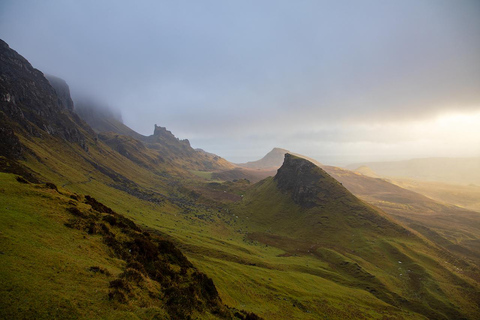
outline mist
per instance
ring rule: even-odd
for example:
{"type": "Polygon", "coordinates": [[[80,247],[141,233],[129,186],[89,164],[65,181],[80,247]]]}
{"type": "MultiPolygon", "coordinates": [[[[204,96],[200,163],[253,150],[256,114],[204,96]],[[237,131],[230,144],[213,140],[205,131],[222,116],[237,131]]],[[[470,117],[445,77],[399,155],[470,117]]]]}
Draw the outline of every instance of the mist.
{"type": "Polygon", "coordinates": [[[181,139],[188,138],[193,146],[215,153],[233,162],[243,162],[260,158],[273,147],[280,147],[312,157],[324,163],[338,165],[364,161],[407,159],[417,157],[480,157],[480,2],[474,1],[234,1],[135,1],[7,1],[0,2],[0,37],[43,72],[63,78],[70,86],[74,100],[87,95],[120,111],[125,124],[145,135],[152,134],[154,124],[165,126],[181,139]]]}

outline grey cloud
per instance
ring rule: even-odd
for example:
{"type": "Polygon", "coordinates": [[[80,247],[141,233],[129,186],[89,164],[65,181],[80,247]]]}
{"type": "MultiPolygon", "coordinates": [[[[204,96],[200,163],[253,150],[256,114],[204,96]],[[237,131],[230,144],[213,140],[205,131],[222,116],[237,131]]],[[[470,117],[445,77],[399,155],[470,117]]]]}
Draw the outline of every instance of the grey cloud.
{"type": "Polygon", "coordinates": [[[122,111],[126,123],[142,133],[150,135],[154,122],[166,126],[179,136],[190,139],[206,150],[210,146],[223,155],[233,154],[225,144],[215,142],[218,136],[237,143],[236,148],[244,150],[258,144],[251,136],[262,135],[264,144],[289,143],[298,138],[320,137],[318,141],[372,140],[367,134],[363,137],[345,130],[329,129],[328,124],[369,123],[428,119],[446,111],[477,112],[480,108],[480,2],[470,1],[270,1],[23,1],[4,0],[0,5],[0,36],[42,71],[62,77],[71,85],[73,95],[88,92],[122,111]],[[311,132],[317,130],[317,134],[300,136],[302,131],[311,132]]]}

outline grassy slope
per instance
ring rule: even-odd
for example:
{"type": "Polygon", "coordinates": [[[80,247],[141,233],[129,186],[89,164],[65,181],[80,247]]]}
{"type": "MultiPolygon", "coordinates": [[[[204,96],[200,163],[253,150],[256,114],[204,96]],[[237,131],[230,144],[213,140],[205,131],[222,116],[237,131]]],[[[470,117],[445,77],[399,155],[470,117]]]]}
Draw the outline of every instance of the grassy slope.
{"type": "MultiPolygon", "coordinates": [[[[269,217],[256,214],[258,221],[253,221],[250,213],[246,214],[240,207],[230,208],[224,205],[199,201],[167,185],[165,179],[150,172],[103,146],[90,146],[90,155],[99,162],[103,161],[126,177],[135,181],[140,188],[152,190],[165,196],[160,203],[142,200],[111,186],[116,182],[100,174],[77,156],[82,153],[76,149],[60,148],[52,152],[51,144],[41,141],[28,144],[42,158],[42,163],[33,158],[24,163],[44,177],[72,191],[92,195],[117,211],[130,217],[138,224],[170,234],[195,265],[212,277],[224,302],[231,306],[252,311],[267,318],[317,319],[322,317],[343,319],[348,318],[381,318],[385,315],[409,318],[423,317],[403,306],[394,307],[367,290],[367,282],[352,274],[351,266],[361,265],[362,270],[373,274],[388,286],[388,291],[415,292],[415,287],[410,282],[397,278],[398,256],[415,266],[419,264],[418,260],[435,261],[427,254],[421,252],[420,257],[409,257],[417,254],[415,245],[391,239],[386,241],[371,239],[360,231],[356,236],[366,238],[366,241],[378,241],[373,245],[365,247],[354,241],[361,253],[370,256],[377,255],[377,250],[385,251],[384,245],[391,251],[385,265],[375,265],[349,252],[330,251],[317,247],[314,252],[308,252],[310,244],[303,239],[293,245],[287,238],[286,245],[279,245],[277,239],[262,237],[272,226],[272,221],[278,221],[277,216],[269,217]],[[339,266],[344,261],[349,262],[342,272],[339,266]]],[[[432,270],[424,270],[422,266],[418,272],[429,281],[443,281],[447,287],[452,277],[451,272],[433,262],[432,270]]],[[[266,208],[282,205],[285,212],[295,212],[295,207],[285,202],[282,194],[268,195],[268,203],[258,203],[257,213],[264,213],[266,208]]],[[[460,297],[457,287],[446,288],[454,296],[450,298],[467,314],[475,314],[478,310],[460,297]]],[[[293,236],[289,231],[291,224],[299,221],[285,220],[283,224],[274,226],[281,236],[293,236]]],[[[251,192],[258,193],[271,182],[267,181],[251,192]]],[[[347,236],[338,240],[344,244],[355,239],[347,236]]],[[[441,295],[437,298],[443,306],[446,298],[441,295]]],[[[427,291],[423,294],[436,296],[427,291]]]]}
{"type": "Polygon", "coordinates": [[[480,260],[480,213],[472,211],[449,204],[436,201],[418,193],[400,187],[382,179],[369,177],[340,168],[330,167],[324,167],[328,172],[347,187],[353,193],[362,199],[378,207],[405,224],[416,230],[436,244],[465,259],[474,261],[478,264],[480,260]]]}
{"type": "MultiPolygon", "coordinates": [[[[394,240],[378,241],[373,245],[355,249],[370,256],[375,255],[377,251],[385,251],[384,245],[390,250],[387,265],[375,265],[348,252],[328,251],[318,248],[313,252],[308,252],[310,243],[301,240],[294,247],[288,239],[285,246],[278,244],[278,239],[270,239],[264,236],[273,217],[251,223],[251,217],[237,207],[233,208],[189,193],[182,185],[201,185],[195,177],[182,169],[164,166],[153,172],[120,155],[101,142],[90,142],[88,156],[76,145],[61,142],[47,136],[42,139],[22,139],[24,144],[36,153],[38,158],[31,156],[23,163],[45,179],[74,192],[91,194],[118,212],[131,218],[138,224],[170,234],[196,266],[213,278],[222,300],[230,306],[252,311],[267,318],[315,319],[324,317],[331,318],[381,318],[385,315],[408,318],[423,317],[413,308],[402,305],[395,307],[385,302],[385,297],[372,294],[366,280],[353,275],[357,264],[361,266],[360,276],[365,276],[364,271],[375,275],[381,283],[386,283],[387,291],[397,293],[399,287],[402,291],[398,294],[414,294],[416,285],[398,278],[396,260],[399,256],[415,265],[423,265],[417,260],[434,261],[431,256],[422,252],[419,257],[414,244],[394,240]],[[98,165],[115,170],[106,175],[99,172],[98,165]],[[125,183],[129,186],[129,193],[121,190],[125,183]],[[89,162],[84,157],[97,164],[97,168],[89,162]],[[174,186],[168,181],[180,181],[174,186]],[[135,182],[130,186],[127,181],[135,182]]],[[[448,287],[454,277],[435,262],[430,262],[433,266],[427,270],[422,266],[418,272],[429,281],[443,282],[441,289],[451,293],[450,299],[467,315],[478,313],[477,307],[462,298],[456,286],[448,287]]],[[[267,205],[260,203],[257,212],[261,213],[270,206],[282,204],[285,209],[297,210],[283,201],[279,194],[269,200],[267,205]]],[[[299,221],[285,220],[285,224],[275,226],[282,236],[292,236],[288,231],[291,224],[299,221]]],[[[445,296],[429,290],[422,295],[432,296],[440,301],[440,309],[446,304],[445,296]]],[[[344,244],[354,239],[349,236],[339,239],[344,244]]],[[[356,237],[367,237],[359,233],[356,237]]]]}
{"type": "Polygon", "coordinates": [[[109,283],[122,271],[124,262],[112,256],[108,248],[98,236],[86,236],[85,232],[69,229],[64,226],[70,216],[66,210],[70,198],[51,189],[17,183],[13,175],[1,173],[0,177],[1,187],[1,199],[0,216],[2,228],[1,240],[2,252],[1,274],[2,284],[1,300],[3,317],[12,319],[20,316],[33,319],[70,318],[80,317],[114,319],[134,319],[143,314],[166,314],[160,309],[152,306],[142,309],[109,301],[108,297],[109,283]],[[91,266],[98,266],[108,271],[110,275],[88,271],[91,266]]]}
{"type": "MultiPolygon", "coordinates": [[[[37,145],[30,143],[29,147],[38,154],[42,162],[32,159],[24,163],[48,180],[77,193],[91,194],[117,211],[132,218],[136,223],[171,234],[195,264],[212,276],[225,303],[235,307],[250,309],[268,318],[282,318],[289,314],[297,318],[317,318],[322,314],[343,318],[347,315],[375,313],[379,317],[383,308],[392,314],[405,314],[388,306],[381,301],[372,302],[377,311],[370,311],[372,296],[357,289],[346,288],[316,276],[314,259],[306,258],[276,257],[283,252],[276,249],[263,247],[245,240],[245,235],[240,222],[229,214],[225,208],[219,209],[175,204],[168,200],[158,203],[142,200],[110,186],[113,182],[90,167],[78,157],[80,151],[74,149],[62,148],[52,149],[51,145],[43,140],[37,145]],[[269,278],[278,280],[277,289],[273,289],[264,282],[269,278]],[[291,290],[292,287],[298,287],[297,283],[309,283],[305,290],[291,290]],[[295,301],[302,301],[310,307],[299,308],[295,301]],[[328,292],[331,286],[338,288],[335,295],[328,292]],[[306,261],[312,261],[312,267],[305,270],[306,261]],[[308,290],[310,298],[305,300],[305,294],[308,290]],[[353,297],[345,301],[344,296],[353,297]]],[[[140,184],[155,185],[167,196],[176,191],[167,189],[162,180],[130,163],[122,157],[118,158],[114,153],[108,158],[110,165],[140,184]]],[[[46,277],[43,266],[34,270],[27,278],[46,277]]],[[[93,146],[90,146],[90,154],[100,158],[103,154],[93,146]]],[[[23,202],[34,207],[39,206],[30,195],[23,202]]],[[[41,230],[52,235],[52,239],[57,239],[57,233],[50,230],[41,230]]],[[[53,295],[57,288],[52,288],[47,297],[53,295]]],[[[67,250],[64,256],[77,256],[67,250]]],[[[74,243],[71,241],[59,241],[59,243],[74,243]]],[[[105,281],[96,286],[105,287],[105,281]]],[[[16,288],[13,292],[18,296],[19,292],[16,288]]],[[[111,272],[115,271],[114,266],[110,266],[111,272]]],[[[36,251],[31,257],[39,256],[36,251]]],[[[34,293],[39,289],[30,288],[34,293]]],[[[90,266],[82,266],[78,268],[87,268],[90,266]]]]}
{"type": "Polygon", "coordinates": [[[283,249],[290,255],[315,257],[326,265],[321,269],[315,269],[317,275],[344,285],[373,292],[378,299],[391,302],[406,309],[414,310],[430,317],[442,317],[438,312],[453,318],[456,311],[451,308],[450,302],[455,302],[464,313],[478,313],[478,309],[463,299],[464,294],[468,295],[476,291],[477,285],[469,286],[473,281],[455,274],[454,260],[447,262],[432,246],[412,235],[392,235],[371,232],[370,228],[361,228],[365,222],[347,221],[333,208],[327,208],[321,215],[317,212],[306,212],[284,197],[275,187],[275,181],[269,178],[245,196],[244,203],[235,211],[248,216],[251,235],[251,239],[283,249]],[[409,301],[405,303],[397,295],[404,297],[409,301]],[[463,293],[463,286],[470,287],[463,293]],[[436,263],[441,259],[444,263],[436,263]]]}
{"type": "Polygon", "coordinates": [[[165,242],[162,237],[143,234],[115,213],[101,213],[102,208],[88,202],[86,197],[63,190],[57,190],[42,184],[21,183],[11,174],[0,173],[0,223],[3,227],[0,239],[0,247],[2,262],[0,269],[1,280],[0,293],[2,297],[0,304],[1,316],[6,319],[23,318],[41,319],[62,318],[147,319],[182,319],[190,316],[203,319],[231,318],[235,310],[225,308],[216,297],[216,292],[205,277],[197,272],[182,256],[165,242]],[[148,239],[159,241],[160,261],[148,256],[154,252],[148,239]],[[149,265],[156,261],[154,267],[149,265]]]}

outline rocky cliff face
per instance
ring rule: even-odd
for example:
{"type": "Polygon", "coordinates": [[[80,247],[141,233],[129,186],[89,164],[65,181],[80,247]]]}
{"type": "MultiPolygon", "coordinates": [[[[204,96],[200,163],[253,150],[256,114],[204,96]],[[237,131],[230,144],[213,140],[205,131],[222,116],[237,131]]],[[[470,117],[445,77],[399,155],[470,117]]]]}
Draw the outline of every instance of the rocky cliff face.
{"type": "Polygon", "coordinates": [[[308,208],[316,206],[321,206],[327,202],[336,200],[342,197],[350,198],[353,197],[341,184],[326,173],[325,171],[306,159],[300,158],[287,153],[283,164],[278,171],[274,178],[277,183],[278,188],[283,192],[290,193],[295,203],[308,208]]]}
{"type": "MultiPolygon", "coordinates": [[[[87,149],[85,136],[80,129],[83,123],[78,116],[72,113],[73,105],[66,91],[62,91],[63,96],[59,97],[49,81],[45,77],[43,73],[32,67],[29,62],[8,46],[4,41],[0,40],[0,111],[2,115],[3,122],[7,123],[9,128],[20,127],[28,135],[40,137],[46,134],[59,137],[70,142],[78,143],[82,148],[87,149]]],[[[11,132],[7,129],[0,132],[2,140],[7,139],[15,142],[11,136],[11,132]]],[[[12,145],[10,151],[19,153],[19,149],[12,145]]],[[[83,129],[88,131],[88,127],[83,129]]]]}
{"type": "Polygon", "coordinates": [[[10,124],[7,116],[2,112],[0,112],[0,155],[12,159],[17,159],[21,158],[24,150],[17,136],[15,135],[14,130],[10,124]]]}
{"type": "Polygon", "coordinates": [[[148,137],[149,142],[158,142],[160,141],[174,145],[180,145],[187,148],[189,152],[190,151],[194,151],[192,150],[189,142],[187,139],[181,140],[176,137],[172,133],[172,132],[168,130],[164,127],[158,126],[155,124],[153,136],[148,137]]]}
{"type": "Polygon", "coordinates": [[[70,89],[68,85],[63,79],[56,77],[52,75],[45,75],[45,76],[51,85],[55,90],[57,94],[59,101],[59,103],[72,112],[74,108],[74,104],[70,94],[70,89]]]}

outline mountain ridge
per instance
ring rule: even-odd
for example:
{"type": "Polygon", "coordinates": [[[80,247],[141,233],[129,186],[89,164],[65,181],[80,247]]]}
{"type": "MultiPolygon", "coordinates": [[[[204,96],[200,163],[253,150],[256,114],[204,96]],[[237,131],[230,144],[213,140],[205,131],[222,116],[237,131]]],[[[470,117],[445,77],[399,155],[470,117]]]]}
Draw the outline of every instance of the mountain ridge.
{"type": "Polygon", "coordinates": [[[76,114],[71,112],[69,104],[64,104],[65,100],[58,97],[55,90],[42,72],[33,68],[29,62],[7,45],[4,41],[0,39],[0,72],[2,76],[1,86],[2,98],[0,102],[0,110],[18,126],[31,136],[40,137],[45,133],[79,144],[83,149],[87,151],[87,136],[93,132],[76,114]]]}

